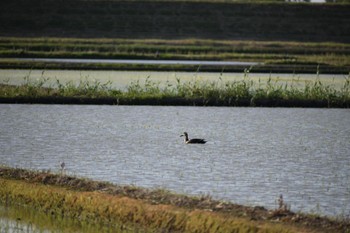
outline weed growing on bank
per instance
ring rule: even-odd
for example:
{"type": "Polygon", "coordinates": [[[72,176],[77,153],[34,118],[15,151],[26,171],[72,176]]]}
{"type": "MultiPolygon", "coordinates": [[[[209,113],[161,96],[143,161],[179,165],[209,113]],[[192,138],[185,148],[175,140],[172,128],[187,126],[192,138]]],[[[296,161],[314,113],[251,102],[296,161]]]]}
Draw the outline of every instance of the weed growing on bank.
{"type": "Polygon", "coordinates": [[[91,100],[96,100],[92,103],[99,103],[103,104],[105,100],[109,100],[108,104],[136,104],[179,105],[222,106],[274,106],[297,107],[350,107],[350,76],[345,77],[342,88],[336,88],[331,84],[327,85],[321,82],[317,74],[314,81],[305,81],[300,87],[300,81],[288,83],[281,83],[270,78],[266,81],[255,81],[249,78],[249,70],[246,70],[244,78],[240,80],[228,81],[223,81],[219,76],[217,81],[208,81],[196,80],[183,82],[180,78],[176,78],[175,84],[170,82],[161,83],[153,81],[148,77],[144,82],[136,81],[130,83],[125,90],[116,89],[112,87],[112,82],[101,83],[99,80],[90,81],[87,79],[80,79],[77,83],[71,82],[63,83],[57,78],[53,84],[49,79],[43,77],[37,80],[31,80],[29,75],[25,77],[22,85],[16,86],[4,84],[0,86],[0,97],[3,103],[10,99],[17,99],[26,98],[32,101],[48,98],[52,101],[64,98],[91,100]]]}

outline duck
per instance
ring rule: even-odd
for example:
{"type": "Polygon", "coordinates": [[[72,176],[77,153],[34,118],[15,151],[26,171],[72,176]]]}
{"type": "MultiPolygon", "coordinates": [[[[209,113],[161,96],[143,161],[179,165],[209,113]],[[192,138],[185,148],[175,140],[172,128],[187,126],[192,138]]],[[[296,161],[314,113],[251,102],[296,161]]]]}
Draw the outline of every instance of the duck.
{"type": "Polygon", "coordinates": [[[181,135],[180,136],[180,137],[184,136],[185,138],[184,137],[184,142],[187,144],[205,144],[207,141],[204,139],[199,139],[195,138],[191,139],[188,138],[188,134],[189,133],[185,132],[181,135]]]}

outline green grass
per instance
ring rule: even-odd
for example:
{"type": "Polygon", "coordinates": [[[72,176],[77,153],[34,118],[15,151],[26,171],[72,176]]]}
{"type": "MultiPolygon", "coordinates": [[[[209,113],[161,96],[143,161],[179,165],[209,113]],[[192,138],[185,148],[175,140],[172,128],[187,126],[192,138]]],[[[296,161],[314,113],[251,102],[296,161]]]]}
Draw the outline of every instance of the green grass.
{"type": "Polygon", "coordinates": [[[28,76],[24,78],[23,84],[18,86],[12,86],[4,84],[0,86],[0,95],[2,103],[8,100],[28,99],[28,102],[47,98],[51,101],[70,98],[72,100],[91,100],[95,103],[124,104],[150,104],[173,105],[191,105],[214,106],[275,106],[298,107],[350,107],[350,77],[345,78],[342,86],[337,88],[331,84],[325,85],[316,77],[315,81],[305,81],[301,87],[299,82],[279,83],[279,80],[272,80],[271,78],[266,81],[255,81],[249,77],[249,71],[247,70],[242,80],[232,81],[224,81],[219,77],[218,81],[204,81],[196,80],[184,82],[177,78],[175,84],[170,82],[161,83],[155,82],[148,78],[142,83],[139,81],[135,81],[128,85],[125,91],[113,88],[111,82],[104,83],[82,79],[77,83],[70,82],[62,84],[57,78],[56,83],[48,83],[48,79],[43,78],[33,81],[28,76]]]}

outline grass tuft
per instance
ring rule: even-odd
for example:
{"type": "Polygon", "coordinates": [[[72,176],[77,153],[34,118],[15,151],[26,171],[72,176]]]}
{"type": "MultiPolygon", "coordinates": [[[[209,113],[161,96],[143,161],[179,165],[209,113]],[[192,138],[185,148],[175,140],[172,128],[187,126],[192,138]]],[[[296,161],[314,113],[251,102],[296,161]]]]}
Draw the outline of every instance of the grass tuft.
{"type": "Polygon", "coordinates": [[[49,83],[48,79],[42,77],[41,79],[33,81],[27,75],[24,79],[24,84],[17,86],[12,86],[4,84],[0,85],[0,94],[1,102],[18,101],[24,98],[24,102],[41,102],[50,101],[56,103],[63,100],[74,103],[78,101],[90,103],[129,104],[182,105],[221,106],[274,106],[297,107],[350,107],[350,76],[346,77],[342,88],[336,88],[333,84],[324,85],[317,76],[314,82],[305,81],[301,88],[299,80],[297,84],[291,83],[279,83],[279,79],[274,81],[271,78],[265,82],[250,80],[247,70],[244,79],[240,80],[224,82],[219,76],[218,81],[206,81],[196,80],[183,82],[177,77],[175,86],[168,82],[164,84],[153,81],[148,77],[143,84],[139,81],[132,82],[125,90],[114,89],[111,82],[104,83],[82,79],[77,83],[70,82],[63,84],[57,79],[54,85],[49,83]]]}

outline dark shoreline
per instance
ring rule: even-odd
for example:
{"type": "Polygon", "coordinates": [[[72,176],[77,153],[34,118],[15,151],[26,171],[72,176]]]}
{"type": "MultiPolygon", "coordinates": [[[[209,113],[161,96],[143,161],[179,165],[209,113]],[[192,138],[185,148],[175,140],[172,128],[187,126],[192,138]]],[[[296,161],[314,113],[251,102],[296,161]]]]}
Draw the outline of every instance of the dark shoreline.
{"type": "Polygon", "coordinates": [[[244,65],[226,66],[189,65],[163,65],[129,64],[99,64],[91,63],[87,64],[79,63],[59,63],[49,62],[45,63],[37,62],[5,62],[0,60],[0,69],[37,69],[52,70],[56,69],[67,70],[105,70],[128,71],[149,71],[194,72],[198,71],[203,72],[224,72],[241,73],[248,69],[252,73],[285,73],[314,74],[318,73],[323,74],[341,74],[348,75],[350,71],[348,66],[341,67],[313,64],[307,65],[303,64],[297,65],[293,64],[289,65],[285,64],[278,65],[274,64],[266,64],[251,66],[244,65]]]}
{"type": "Polygon", "coordinates": [[[267,99],[258,99],[260,100],[246,99],[232,100],[232,102],[216,100],[209,100],[202,98],[189,99],[183,98],[133,98],[135,99],[127,98],[123,98],[101,97],[97,98],[83,97],[14,97],[8,98],[4,97],[0,97],[0,104],[52,104],[75,105],[141,105],[164,106],[191,106],[224,107],[282,107],[321,108],[350,108],[350,102],[338,103],[332,103],[325,100],[297,100],[267,99]]]}

